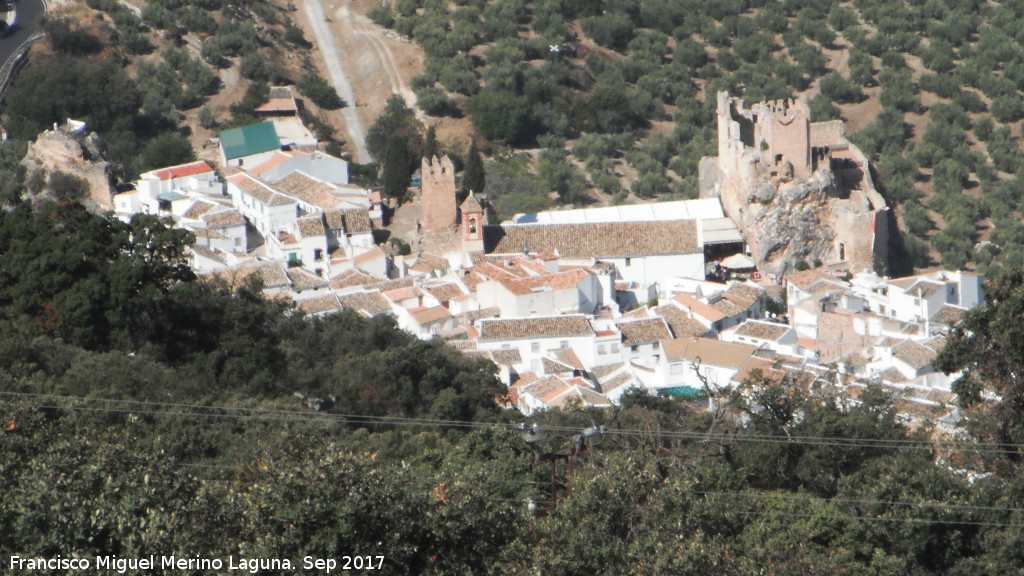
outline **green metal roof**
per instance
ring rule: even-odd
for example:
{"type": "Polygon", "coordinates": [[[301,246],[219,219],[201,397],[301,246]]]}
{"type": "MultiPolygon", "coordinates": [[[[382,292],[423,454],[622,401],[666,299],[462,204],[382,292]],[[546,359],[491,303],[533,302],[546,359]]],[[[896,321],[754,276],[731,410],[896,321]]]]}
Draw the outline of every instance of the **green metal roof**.
{"type": "Polygon", "coordinates": [[[706,393],[704,390],[688,386],[681,386],[669,388],[659,389],[659,393],[669,396],[675,396],[690,399],[706,398],[706,393]]]}
{"type": "Polygon", "coordinates": [[[264,152],[279,149],[281,144],[273,124],[270,120],[260,123],[223,131],[219,135],[226,158],[230,160],[264,152]]]}

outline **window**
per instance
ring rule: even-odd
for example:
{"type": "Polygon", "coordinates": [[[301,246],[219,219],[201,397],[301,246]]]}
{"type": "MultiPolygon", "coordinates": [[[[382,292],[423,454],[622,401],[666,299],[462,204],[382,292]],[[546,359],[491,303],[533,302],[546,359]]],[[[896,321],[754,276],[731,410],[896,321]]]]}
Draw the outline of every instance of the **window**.
{"type": "Polygon", "coordinates": [[[625,258],[625,265],[626,267],[630,267],[631,265],[631,258],[625,258]]]}
{"type": "Polygon", "coordinates": [[[620,352],[620,348],[618,343],[611,343],[610,348],[612,353],[616,353],[620,352]]]}
{"type": "Polygon", "coordinates": [[[469,218],[469,233],[475,235],[477,232],[477,218],[474,216],[469,218]]]}
{"type": "Polygon", "coordinates": [[[605,355],[606,353],[606,348],[604,344],[599,344],[601,345],[598,345],[597,351],[599,355],[605,355]]]}
{"type": "Polygon", "coordinates": [[[314,249],[314,261],[319,261],[323,260],[323,250],[321,249],[314,249]]]}
{"type": "Polygon", "coordinates": [[[532,342],[531,345],[531,352],[534,353],[539,353],[540,351],[540,343],[538,342],[532,342]]]}
{"type": "Polygon", "coordinates": [[[564,340],[559,342],[559,347],[564,349],[569,347],[569,342],[564,340]]]}
{"type": "Polygon", "coordinates": [[[670,365],[670,374],[682,374],[684,371],[684,365],[681,363],[675,363],[670,365]]]}

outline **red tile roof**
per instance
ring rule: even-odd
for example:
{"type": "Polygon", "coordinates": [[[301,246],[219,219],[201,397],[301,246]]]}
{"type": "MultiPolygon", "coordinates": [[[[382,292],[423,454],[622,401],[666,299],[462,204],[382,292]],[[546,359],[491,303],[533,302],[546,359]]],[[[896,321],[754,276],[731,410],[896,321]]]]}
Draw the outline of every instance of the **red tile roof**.
{"type": "Polygon", "coordinates": [[[165,181],[176,178],[180,178],[214,171],[210,165],[204,161],[197,161],[190,163],[169,167],[153,171],[152,174],[161,180],[165,181]]]}

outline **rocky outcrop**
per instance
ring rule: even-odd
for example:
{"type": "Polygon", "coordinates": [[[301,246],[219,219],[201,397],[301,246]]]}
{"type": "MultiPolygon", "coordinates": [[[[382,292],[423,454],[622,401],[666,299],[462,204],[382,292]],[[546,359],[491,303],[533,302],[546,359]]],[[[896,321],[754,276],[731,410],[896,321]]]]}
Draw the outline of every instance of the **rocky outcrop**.
{"type": "Polygon", "coordinates": [[[763,273],[784,274],[801,261],[812,264],[818,261],[835,269],[860,270],[869,268],[883,274],[888,273],[890,219],[884,200],[874,188],[867,158],[846,139],[840,122],[811,123],[807,104],[800,101],[763,102],[746,107],[742,101],[723,92],[718,94],[718,158],[703,158],[699,165],[700,197],[718,197],[727,213],[744,233],[751,255],[763,273]]]}
{"type": "Polygon", "coordinates": [[[47,185],[50,176],[56,172],[62,172],[83,180],[88,186],[82,198],[74,198],[96,213],[113,209],[113,177],[109,162],[105,160],[98,146],[96,133],[86,133],[81,123],[69,123],[44,132],[30,145],[22,164],[26,169],[26,182],[37,182],[43,185],[31,191],[33,202],[64,199],[47,185]]]}
{"type": "Polygon", "coordinates": [[[741,188],[732,183],[702,177],[702,182],[712,186],[702,191],[702,197],[720,196],[724,206],[744,233],[754,259],[760,269],[772,274],[783,274],[797,261],[828,261],[833,256],[836,233],[831,224],[832,204],[836,199],[837,191],[832,171],[822,168],[810,179],[781,183],[763,179],[741,188]]]}

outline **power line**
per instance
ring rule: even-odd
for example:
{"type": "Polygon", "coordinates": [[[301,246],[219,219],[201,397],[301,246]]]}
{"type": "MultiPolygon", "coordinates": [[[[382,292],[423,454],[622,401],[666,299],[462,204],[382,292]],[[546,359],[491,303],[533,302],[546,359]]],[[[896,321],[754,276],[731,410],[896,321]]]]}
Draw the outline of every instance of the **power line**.
{"type": "MultiPolygon", "coordinates": [[[[102,408],[77,406],[73,409],[84,411],[183,417],[230,418],[282,422],[327,422],[368,425],[417,426],[445,428],[490,429],[500,427],[515,430],[514,425],[458,420],[452,420],[336,413],[312,413],[303,411],[246,407],[229,407],[192,404],[113,399],[47,394],[0,391],[0,395],[30,399],[48,399],[72,402],[120,404],[139,408],[102,408]],[[160,407],[192,410],[188,411],[146,410],[160,407]]],[[[1015,444],[962,442],[949,440],[876,439],[807,436],[714,433],[656,430],[637,430],[609,428],[605,434],[609,436],[689,440],[704,443],[720,442],[777,443],[846,448],[909,449],[933,451],[937,449],[959,449],[978,454],[1003,454],[1016,453],[1019,447],[1015,444]]],[[[547,432],[574,434],[580,432],[577,427],[543,426],[547,432]]]]}

